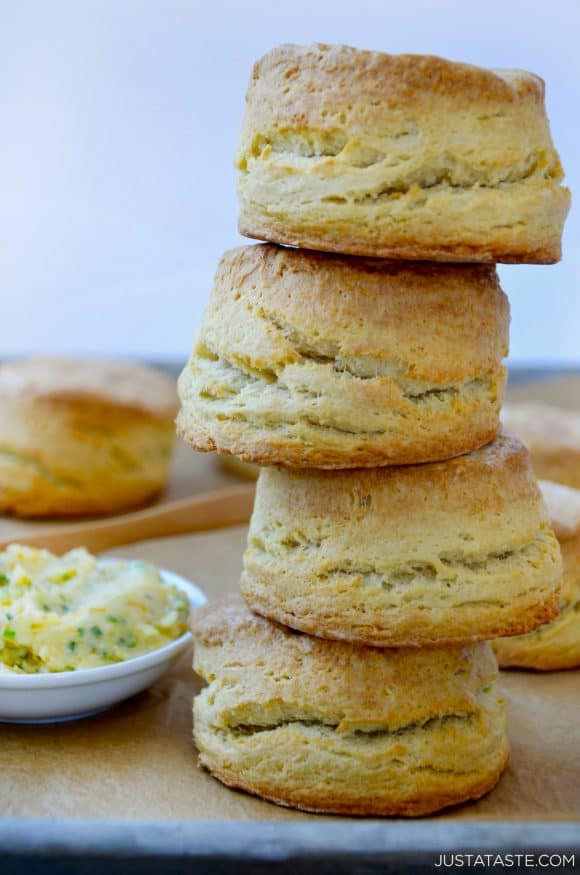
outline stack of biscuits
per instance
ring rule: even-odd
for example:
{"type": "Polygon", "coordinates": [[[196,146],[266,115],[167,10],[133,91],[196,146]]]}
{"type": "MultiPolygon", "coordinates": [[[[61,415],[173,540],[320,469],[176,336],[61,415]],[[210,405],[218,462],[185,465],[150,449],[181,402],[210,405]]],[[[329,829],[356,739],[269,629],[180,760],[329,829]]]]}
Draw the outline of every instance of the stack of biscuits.
{"type": "Polygon", "coordinates": [[[481,796],[495,785],[508,759],[503,704],[495,688],[497,664],[488,640],[528,632],[557,615],[561,572],[559,548],[523,444],[498,427],[508,347],[509,306],[496,277],[495,262],[551,263],[559,259],[561,231],[570,200],[545,118],[543,81],[528,72],[484,70],[431,57],[401,56],[320,45],[276,48],[253,67],[238,156],[241,233],[268,241],[224,254],[190,361],[180,378],[179,432],[195,449],[230,454],[261,465],[239,596],[208,606],[194,616],[195,669],[209,684],[194,702],[195,736],[202,764],[226,784],[304,810],[345,814],[418,815],[481,796]]]}

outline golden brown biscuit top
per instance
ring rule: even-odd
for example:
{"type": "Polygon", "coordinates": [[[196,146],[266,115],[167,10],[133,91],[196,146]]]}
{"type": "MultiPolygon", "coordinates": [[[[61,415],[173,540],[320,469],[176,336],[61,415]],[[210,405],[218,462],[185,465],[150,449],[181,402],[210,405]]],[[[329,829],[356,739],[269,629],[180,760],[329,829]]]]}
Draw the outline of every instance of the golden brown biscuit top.
{"type": "Polygon", "coordinates": [[[282,366],[300,357],[297,349],[317,357],[374,359],[391,362],[394,372],[404,377],[434,381],[471,379],[488,370],[495,370],[508,348],[509,304],[500,287],[494,266],[415,263],[331,255],[287,248],[269,244],[245,246],[226,252],[221,260],[202,327],[202,336],[211,336],[219,351],[229,356],[238,354],[257,368],[282,366]]]}
{"type": "Polygon", "coordinates": [[[551,519],[552,526],[557,537],[561,541],[569,540],[580,535],[580,490],[550,481],[540,480],[539,485],[551,519]]]}
{"type": "Polygon", "coordinates": [[[527,97],[541,102],[544,97],[544,81],[534,73],[515,69],[487,69],[430,55],[394,54],[359,49],[345,45],[314,44],[309,46],[283,44],[271,50],[255,63],[248,92],[248,100],[262,78],[279,83],[281,100],[291,99],[292,90],[298,89],[311,79],[315,79],[319,85],[317,95],[326,91],[330,101],[347,79],[351,92],[360,92],[371,105],[375,98],[393,103],[407,103],[418,94],[438,94],[464,98],[466,103],[476,100],[500,101],[510,103],[527,97]]]}
{"type": "Polygon", "coordinates": [[[330,521],[341,522],[374,516],[386,526],[388,519],[400,524],[428,515],[436,518],[439,512],[452,510],[457,513],[500,512],[518,502],[529,502],[541,506],[539,489],[531,469],[528,451],[517,438],[503,432],[493,441],[479,450],[442,462],[384,468],[330,471],[316,470],[290,470],[279,468],[262,468],[258,483],[258,502],[264,489],[269,491],[269,503],[295,516],[321,517],[330,521]]]}
{"type": "Polygon", "coordinates": [[[580,450],[580,414],[574,411],[564,409],[538,402],[529,402],[516,404],[507,404],[502,411],[502,422],[524,442],[532,452],[537,451],[580,450]]]}
{"type": "Polygon", "coordinates": [[[220,646],[226,641],[235,641],[245,632],[267,631],[271,634],[299,634],[253,613],[242,599],[236,595],[229,595],[208,603],[194,612],[192,616],[192,628],[194,640],[211,647],[220,646]]]}
{"type": "MultiPolygon", "coordinates": [[[[378,654],[395,663],[425,657],[427,662],[440,667],[452,665],[459,669],[470,656],[471,647],[451,646],[426,650],[414,647],[385,649],[361,646],[345,642],[313,637],[263,617],[252,611],[239,595],[231,594],[208,603],[195,611],[192,616],[192,628],[194,641],[209,647],[220,647],[226,644],[244,644],[248,638],[258,639],[274,647],[278,645],[289,647],[297,653],[304,652],[338,656],[342,650],[351,658],[358,657],[363,661],[372,659],[373,654],[378,654]]],[[[485,664],[486,672],[495,675],[494,666],[485,664]]]]}
{"type": "MultiPolygon", "coordinates": [[[[493,130],[524,142],[540,142],[552,148],[543,108],[545,83],[533,73],[517,70],[489,70],[432,56],[389,54],[346,47],[317,44],[311,46],[283,45],[270,51],[254,65],[247,95],[247,114],[243,130],[248,134],[274,132],[284,136],[289,132],[304,133],[309,129],[326,132],[328,137],[328,155],[341,151],[340,135],[346,131],[354,135],[387,134],[412,140],[417,134],[417,122],[431,117],[437,129],[450,123],[441,113],[469,113],[481,132],[493,130]],[[511,124],[523,114],[526,127],[511,124]]],[[[264,144],[255,140],[251,149],[259,152],[264,144]]]]}
{"type": "Polygon", "coordinates": [[[216,705],[231,723],[272,723],[278,720],[318,718],[339,724],[338,731],[387,725],[394,729],[415,722],[421,724],[433,717],[459,713],[466,715],[477,711],[477,694],[497,676],[497,665],[487,644],[464,647],[378,649],[312,637],[253,614],[239,596],[230,596],[205,606],[194,613],[195,670],[209,681],[217,678],[216,705]]]}
{"type": "Polygon", "coordinates": [[[161,419],[171,419],[177,411],[177,397],[174,381],[164,373],[140,363],[123,360],[39,357],[8,362],[0,366],[0,398],[28,401],[39,399],[105,404],[133,410],[143,411],[161,419]]]}

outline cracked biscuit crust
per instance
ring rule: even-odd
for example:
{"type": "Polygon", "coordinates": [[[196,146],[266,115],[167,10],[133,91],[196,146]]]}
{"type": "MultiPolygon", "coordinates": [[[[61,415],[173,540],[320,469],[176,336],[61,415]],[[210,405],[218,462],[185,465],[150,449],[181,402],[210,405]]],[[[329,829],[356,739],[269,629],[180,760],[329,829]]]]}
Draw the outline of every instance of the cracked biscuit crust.
{"type": "Polygon", "coordinates": [[[299,471],[271,468],[261,470],[244,562],[240,591],[253,610],[294,628],[316,635],[383,647],[457,643],[525,633],[557,615],[561,574],[560,551],[522,444],[504,434],[482,449],[444,463],[346,472],[299,471]]]}
{"type": "Polygon", "coordinates": [[[325,255],[264,244],[232,250],[223,256],[191,358],[178,383],[182,406],[178,421],[179,434],[196,449],[232,453],[248,461],[297,467],[343,468],[409,464],[448,458],[483,445],[496,435],[506,374],[501,362],[508,349],[509,306],[493,267],[396,262],[325,255]]]}
{"type": "Polygon", "coordinates": [[[308,637],[252,614],[238,597],[229,597],[194,614],[195,670],[209,683],[194,703],[195,735],[201,763],[222,781],[286,806],[336,814],[421,815],[482,795],[493,787],[506,763],[508,752],[502,703],[494,689],[498,669],[488,644],[432,650],[376,650],[308,637]]]}
{"type": "Polygon", "coordinates": [[[537,75],[519,70],[487,70],[430,56],[392,55],[340,46],[317,45],[309,46],[283,45],[267,53],[254,67],[247,94],[247,106],[236,157],[240,209],[239,230],[247,236],[317,250],[418,260],[551,263],[560,259],[562,228],[570,203],[569,191],[560,184],[564,175],[550,135],[544,104],[544,83],[537,75]]]}
{"type": "Polygon", "coordinates": [[[167,376],[152,369],[132,363],[95,360],[34,359],[4,364],[0,369],[0,511],[26,517],[62,517],[115,513],[151,503],[166,485],[174,440],[175,386],[167,376]]]}
{"type": "Polygon", "coordinates": [[[541,488],[555,532],[560,543],[563,565],[563,580],[559,615],[552,621],[524,635],[501,639],[493,642],[501,668],[516,667],[547,671],[580,667],[580,490],[572,489],[562,485],[540,480],[541,488]]]}

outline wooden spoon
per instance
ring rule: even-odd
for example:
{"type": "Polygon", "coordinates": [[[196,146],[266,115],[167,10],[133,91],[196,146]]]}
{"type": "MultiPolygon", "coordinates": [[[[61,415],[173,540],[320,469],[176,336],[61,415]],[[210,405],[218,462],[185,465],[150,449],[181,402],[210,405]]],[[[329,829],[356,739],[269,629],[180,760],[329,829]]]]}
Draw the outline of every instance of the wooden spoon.
{"type": "Polygon", "coordinates": [[[57,529],[37,530],[31,535],[21,535],[0,541],[0,550],[15,542],[49,550],[59,554],[82,545],[92,552],[99,552],[119,545],[132,543],[148,539],[209,530],[247,522],[251,515],[254,500],[255,484],[245,484],[198,495],[169,503],[131,512],[119,517],[63,525],[57,529]]]}

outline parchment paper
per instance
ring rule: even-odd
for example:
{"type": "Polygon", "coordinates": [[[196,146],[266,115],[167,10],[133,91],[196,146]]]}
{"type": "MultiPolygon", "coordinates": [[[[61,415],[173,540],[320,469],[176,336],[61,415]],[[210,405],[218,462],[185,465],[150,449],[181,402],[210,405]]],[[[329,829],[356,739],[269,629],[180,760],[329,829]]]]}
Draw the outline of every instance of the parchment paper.
{"type": "MultiPolygon", "coordinates": [[[[97,717],[71,723],[40,726],[0,725],[0,815],[64,817],[225,820],[301,820],[315,816],[287,810],[224,787],[197,767],[192,735],[191,699],[200,686],[191,669],[191,654],[187,653],[162,681],[145,693],[97,717]]],[[[507,703],[509,732],[512,748],[509,766],[494,791],[481,801],[456,808],[439,816],[443,818],[518,820],[576,820],[580,818],[580,671],[543,674],[503,672],[500,684],[507,703]]],[[[165,568],[181,573],[198,583],[211,598],[236,588],[246,536],[245,526],[210,533],[154,540],[114,550],[115,555],[146,558],[165,568]]],[[[177,458],[170,496],[176,497],[231,483],[234,478],[217,469],[212,457],[198,456],[182,448],[177,458]]],[[[539,392],[517,388],[518,398],[543,397],[564,406],[580,406],[579,382],[567,380],[559,398],[558,383],[541,385],[539,392]]]]}

